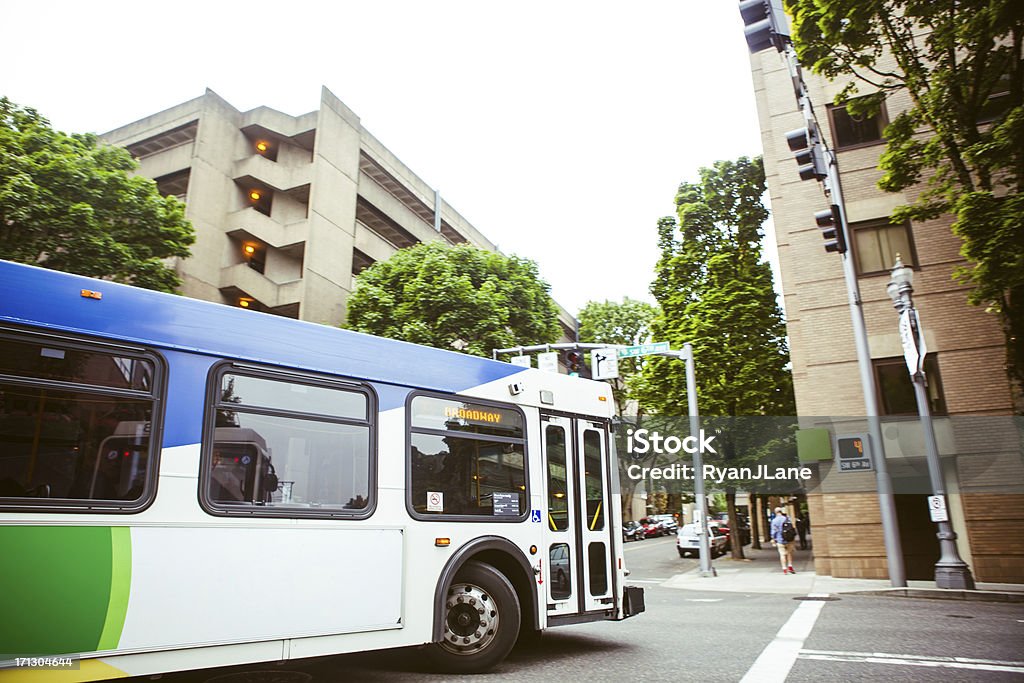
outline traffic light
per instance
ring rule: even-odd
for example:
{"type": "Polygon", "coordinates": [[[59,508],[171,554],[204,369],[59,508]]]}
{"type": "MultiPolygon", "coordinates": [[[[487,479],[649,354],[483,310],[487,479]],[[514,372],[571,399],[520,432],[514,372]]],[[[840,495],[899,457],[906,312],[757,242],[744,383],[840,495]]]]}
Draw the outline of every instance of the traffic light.
{"type": "Polygon", "coordinates": [[[782,0],[741,0],[739,7],[740,13],[745,26],[744,30],[746,41],[752,54],[774,46],[780,53],[789,41],[790,33],[788,20],[782,7],[782,0]]]}
{"type": "Polygon", "coordinates": [[[815,219],[825,241],[825,251],[832,253],[845,253],[847,250],[840,209],[838,205],[833,204],[829,209],[821,211],[815,213],[815,219]]]}
{"type": "Polygon", "coordinates": [[[566,363],[570,376],[579,376],[584,360],[584,353],[578,350],[571,350],[566,353],[566,363]]]}
{"type": "Polygon", "coordinates": [[[802,180],[814,179],[819,180],[826,178],[828,174],[828,169],[818,131],[816,127],[798,129],[788,132],[785,136],[790,150],[796,153],[795,158],[797,162],[799,175],[802,180]]]}

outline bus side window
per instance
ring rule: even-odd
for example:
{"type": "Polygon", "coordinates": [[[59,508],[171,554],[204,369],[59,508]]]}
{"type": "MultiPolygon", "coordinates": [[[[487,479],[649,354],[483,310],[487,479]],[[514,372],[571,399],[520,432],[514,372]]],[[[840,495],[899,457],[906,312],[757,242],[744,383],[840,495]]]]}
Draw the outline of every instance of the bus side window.
{"type": "Polygon", "coordinates": [[[372,394],[366,389],[349,385],[342,386],[320,377],[275,377],[271,368],[264,373],[249,368],[243,371],[223,365],[212,372],[216,400],[207,407],[207,421],[212,424],[212,441],[204,450],[205,500],[215,508],[212,512],[260,512],[276,515],[334,514],[365,515],[371,505],[372,394]]]}

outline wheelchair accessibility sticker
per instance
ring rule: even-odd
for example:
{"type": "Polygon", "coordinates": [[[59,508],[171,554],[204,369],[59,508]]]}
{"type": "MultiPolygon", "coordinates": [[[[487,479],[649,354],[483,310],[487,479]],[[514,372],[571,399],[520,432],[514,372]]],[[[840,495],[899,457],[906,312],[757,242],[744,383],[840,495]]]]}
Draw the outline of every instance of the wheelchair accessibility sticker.
{"type": "Polygon", "coordinates": [[[541,523],[541,511],[538,509],[532,509],[531,521],[535,523],[541,523]]]}

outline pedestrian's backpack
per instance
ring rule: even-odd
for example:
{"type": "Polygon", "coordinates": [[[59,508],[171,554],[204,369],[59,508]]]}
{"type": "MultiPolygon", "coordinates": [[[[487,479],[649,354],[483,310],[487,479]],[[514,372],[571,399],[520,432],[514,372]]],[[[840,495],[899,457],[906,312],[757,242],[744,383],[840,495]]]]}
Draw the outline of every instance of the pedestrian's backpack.
{"type": "Polygon", "coordinates": [[[785,543],[793,542],[796,537],[796,531],[792,523],[791,523],[788,518],[782,523],[781,530],[782,537],[785,543]]]}

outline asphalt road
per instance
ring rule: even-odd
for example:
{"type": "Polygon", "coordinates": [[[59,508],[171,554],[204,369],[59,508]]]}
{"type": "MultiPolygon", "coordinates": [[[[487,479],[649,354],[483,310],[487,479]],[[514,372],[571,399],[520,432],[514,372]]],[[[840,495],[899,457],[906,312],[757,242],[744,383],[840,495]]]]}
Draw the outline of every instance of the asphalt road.
{"type": "Polygon", "coordinates": [[[491,674],[462,677],[427,673],[417,650],[410,648],[263,665],[165,675],[163,681],[208,681],[212,683],[294,683],[348,681],[465,681],[469,680],[558,681],[741,681],[749,672],[749,683],[846,681],[1024,681],[1024,605],[847,595],[827,600],[804,600],[788,595],[679,590],[659,586],[660,582],[696,566],[696,559],[679,559],[671,537],[626,544],[626,557],[632,580],[646,588],[646,613],[620,623],[605,622],[550,629],[538,644],[518,648],[491,674]]]}

